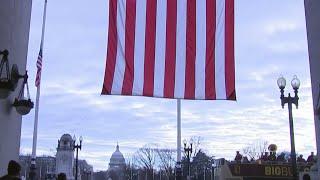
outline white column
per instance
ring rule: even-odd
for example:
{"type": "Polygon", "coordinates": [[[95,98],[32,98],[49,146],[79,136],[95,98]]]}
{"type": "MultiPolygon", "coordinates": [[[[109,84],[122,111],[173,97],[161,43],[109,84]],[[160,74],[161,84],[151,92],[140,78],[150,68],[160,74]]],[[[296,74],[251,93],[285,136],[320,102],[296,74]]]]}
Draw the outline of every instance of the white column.
{"type": "MultiPolygon", "coordinates": [[[[26,60],[28,47],[29,33],[31,10],[32,0],[1,0],[0,3],[0,51],[7,49],[9,52],[9,60],[10,66],[17,63],[20,73],[25,72],[26,68],[26,60]]],[[[18,160],[19,155],[22,117],[16,111],[12,106],[15,97],[17,96],[19,87],[6,99],[0,99],[0,176],[6,174],[7,165],[10,160],[18,160]]]]}
{"type": "MultiPolygon", "coordinates": [[[[319,95],[320,77],[320,55],[319,51],[320,43],[320,23],[319,19],[320,15],[320,1],[318,0],[305,0],[305,9],[308,40],[309,59],[310,65],[310,70],[312,90],[313,101],[313,105],[314,109],[318,108],[317,106],[320,102],[318,102],[319,95]]],[[[319,158],[320,160],[320,125],[319,120],[320,122],[320,116],[315,114],[314,118],[316,137],[317,152],[318,160],[318,177],[320,177],[320,169],[319,167],[320,163],[319,158]]]]}

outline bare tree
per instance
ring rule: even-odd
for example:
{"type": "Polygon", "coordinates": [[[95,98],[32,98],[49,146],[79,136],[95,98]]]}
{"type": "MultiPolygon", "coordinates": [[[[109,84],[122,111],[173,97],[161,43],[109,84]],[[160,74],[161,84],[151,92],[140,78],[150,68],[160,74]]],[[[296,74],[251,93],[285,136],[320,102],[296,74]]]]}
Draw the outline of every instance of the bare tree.
{"type": "Polygon", "coordinates": [[[153,171],[155,167],[156,163],[157,153],[158,145],[156,144],[148,144],[138,150],[135,154],[134,156],[135,160],[140,167],[145,169],[146,172],[148,177],[150,177],[151,180],[153,176],[153,171]]]}
{"type": "Polygon", "coordinates": [[[136,161],[135,163],[136,158],[131,154],[127,154],[126,157],[127,157],[126,160],[126,165],[124,173],[124,175],[126,178],[126,179],[130,180],[135,179],[133,178],[137,176],[138,169],[137,168],[136,161]]]}
{"type": "Polygon", "coordinates": [[[260,154],[256,151],[258,150],[254,147],[256,146],[249,145],[242,149],[243,155],[249,157],[251,159],[256,159],[256,157],[260,154]]]}
{"type": "Polygon", "coordinates": [[[257,140],[242,149],[243,155],[249,157],[251,159],[255,160],[260,158],[261,154],[262,154],[267,151],[268,145],[268,141],[264,140],[257,140]]]}
{"type": "Polygon", "coordinates": [[[200,146],[203,139],[201,136],[192,136],[189,141],[189,143],[192,143],[193,153],[192,152],[192,157],[195,157],[200,150],[201,148],[200,146]]]}
{"type": "Polygon", "coordinates": [[[176,150],[168,149],[156,149],[157,155],[159,159],[160,164],[160,168],[163,168],[165,172],[165,175],[168,179],[174,175],[173,170],[176,162],[174,156],[176,152],[176,150]]]}
{"type": "Polygon", "coordinates": [[[211,170],[214,157],[215,156],[210,156],[205,153],[202,149],[200,149],[195,157],[193,157],[192,167],[191,170],[191,174],[194,174],[196,177],[196,179],[204,179],[207,173],[211,170]]]}
{"type": "Polygon", "coordinates": [[[261,140],[257,142],[259,149],[260,154],[266,152],[267,151],[269,142],[265,140],[261,140]]]}

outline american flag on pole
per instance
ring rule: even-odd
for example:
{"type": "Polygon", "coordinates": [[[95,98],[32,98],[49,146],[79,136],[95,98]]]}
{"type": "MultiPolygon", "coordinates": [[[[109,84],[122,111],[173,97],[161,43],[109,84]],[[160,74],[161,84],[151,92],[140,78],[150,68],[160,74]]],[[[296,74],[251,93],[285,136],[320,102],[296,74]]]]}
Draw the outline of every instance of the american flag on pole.
{"type": "Polygon", "coordinates": [[[38,87],[40,86],[41,77],[42,63],[42,48],[40,48],[40,49],[37,61],[36,63],[37,71],[35,82],[35,86],[38,87]]]}
{"type": "Polygon", "coordinates": [[[182,99],[202,99],[211,100],[220,99],[235,100],[235,74],[234,51],[234,0],[109,0],[109,23],[106,65],[102,94],[158,97],[182,99]]]}

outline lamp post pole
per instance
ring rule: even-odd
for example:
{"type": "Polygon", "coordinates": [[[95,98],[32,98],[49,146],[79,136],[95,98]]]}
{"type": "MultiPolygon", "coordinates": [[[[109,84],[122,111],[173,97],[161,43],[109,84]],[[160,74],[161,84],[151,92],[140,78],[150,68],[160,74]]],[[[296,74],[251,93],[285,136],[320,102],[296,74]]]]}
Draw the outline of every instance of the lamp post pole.
{"type": "Polygon", "coordinates": [[[75,144],[76,142],[76,138],[74,135],[73,142],[74,146],[73,144],[73,150],[77,149],[76,150],[76,167],[75,180],[78,180],[78,152],[79,148],[81,151],[82,145],[82,140],[83,140],[81,136],[80,137],[79,142],[80,140],[80,144],[75,144]]]}
{"type": "Polygon", "coordinates": [[[214,180],[214,174],[215,166],[214,161],[211,168],[211,180],[214,180]]]}
{"type": "Polygon", "coordinates": [[[286,81],[285,78],[281,77],[278,79],[277,83],[280,89],[281,95],[280,97],[281,101],[282,108],[284,108],[284,104],[288,104],[289,122],[290,131],[291,151],[291,161],[293,170],[293,175],[294,179],[297,179],[297,173],[296,154],[295,149],[294,130],[293,123],[292,108],[292,104],[296,104],[296,108],[298,108],[298,101],[299,99],[298,94],[298,90],[300,86],[300,81],[295,75],[291,83],[293,89],[295,94],[292,98],[289,92],[288,97],[285,97],[284,94],[284,89],[286,85],[286,81]]]}
{"type": "Polygon", "coordinates": [[[190,146],[187,146],[187,142],[185,140],[184,143],[184,151],[186,158],[187,156],[188,164],[188,175],[187,179],[189,179],[191,174],[191,170],[190,165],[191,167],[190,163],[190,160],[192,152],[192,143],[190,143],[190,146]]]}

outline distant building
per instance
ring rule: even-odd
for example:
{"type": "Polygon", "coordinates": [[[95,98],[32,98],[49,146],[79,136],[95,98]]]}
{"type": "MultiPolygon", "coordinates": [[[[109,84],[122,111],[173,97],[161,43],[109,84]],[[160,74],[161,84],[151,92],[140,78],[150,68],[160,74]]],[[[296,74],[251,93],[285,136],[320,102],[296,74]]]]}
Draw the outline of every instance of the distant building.
{"type": "MultiPolygon", "coordinates": [[[[73,148],[74,142],[70,134],[65,134],[58,140],[58,144],[56,157],[47,156],[37,157],[36,160],[36,171],[37,179],[42,180],[56,180],[57,174],[62,173],[66,174],[68,180],[74,180],[75,174],[75,163],[74,152],[73,148]]],[[[84,160],[78,160],[78,180],[92,180],[93,171],[93,167],[84,160]]],[[[27,179],[29,174],[31,158],[31,155],[20,155],[19,160],[22,167],[21,175],[27,179]]]]}
{"type": "Polygon", "coordinates": [[[74,166],[74,152],[73,145],[74,147],[74,142],[70,134],[65,134],[58,140],[58,144],[56,158],[56,174],[63,173],[65,173],[67,177],[67,179],[73,180],[74,178],[73,168],[74,166]]]}
{"type": "Polygon", "coordinates": [[[94,172],[93,175],[93,180],[107,180],[107,175],[106,171],[97,171],[99,172],[94,172]]]}
{"type": "MultiPolygon", "coordinates": [[[[55,157],[47,156],[42,156],[40,157],[36,157],[36,170],[37,179],[42,180],[50,179],[54,179],[55,177],[56,159],[55,157]]],[[[19,158],[20,164],[22,168],[21,171],[21,176],[27,178],[29,173],[31,160],[31,155],[20,155],[19,158]]]]}
{"type": "Polygon", "coordinates": [[[125,173],[124,175],[126,165],[124,156],[123,155],[120,151],[119,149],[119,145],[117,143],[116,150],[112,155],[110,159],[108,171],[107,169],[107,177],[106,175],[107,180],[125,180],[125,173]]]}
{"type": "Polygon", "coordinates": [[[93,167],[86,162],[86,160],[80,160],[78,161],[79,171],[78,170],[80,178],[77,179],[81,180],[79,179],[84,180],[92,180],[93,178],[93,167]]]}

